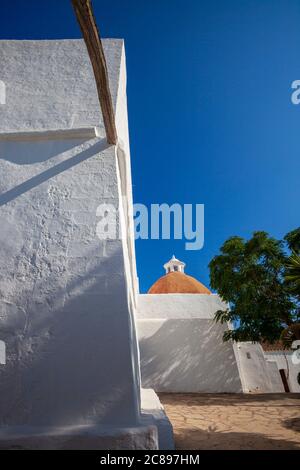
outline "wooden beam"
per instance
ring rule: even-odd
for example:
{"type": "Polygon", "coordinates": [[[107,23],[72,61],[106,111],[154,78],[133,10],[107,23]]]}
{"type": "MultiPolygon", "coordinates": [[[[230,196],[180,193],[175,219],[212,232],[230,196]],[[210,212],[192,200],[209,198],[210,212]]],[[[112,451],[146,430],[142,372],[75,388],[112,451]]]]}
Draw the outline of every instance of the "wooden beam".
{"type": "Polygon", "coordinates": [[[117,144],[117,134],[113,106],[109,86],[107,67],[103,47],[92,10],[91,0],[71,0],[78,22],[80,26],[93,68],[100,103],[103,117],[107,140],[109,144],[117,144]]]}

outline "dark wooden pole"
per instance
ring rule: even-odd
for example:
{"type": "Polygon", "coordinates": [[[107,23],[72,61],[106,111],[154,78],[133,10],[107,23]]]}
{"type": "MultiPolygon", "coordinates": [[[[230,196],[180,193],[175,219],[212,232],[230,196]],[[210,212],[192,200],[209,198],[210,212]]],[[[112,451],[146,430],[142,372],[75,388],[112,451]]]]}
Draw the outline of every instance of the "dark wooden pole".
{"type": "Polygon", "coordinates": [[[108,144],[117,144],[117,134],[113,106],[109,86],[107,67],[103,47],[92,10],[91,0],[71,0],[78,22],[80,26],[93,68],[100,103],[103,117],[108,144]]]}

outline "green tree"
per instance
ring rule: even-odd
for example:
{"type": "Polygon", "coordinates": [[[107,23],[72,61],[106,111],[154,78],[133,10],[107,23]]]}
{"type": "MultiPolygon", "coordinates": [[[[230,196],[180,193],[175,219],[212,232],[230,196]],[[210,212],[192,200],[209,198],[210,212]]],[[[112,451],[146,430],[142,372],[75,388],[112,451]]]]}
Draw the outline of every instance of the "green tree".
{"type": "Polygon", "coordinates": [[[285,272],[288,256],[283,242],[270,237],[266,232],[256,231],[249,241],[237,236],[229,238],[220,249],[220,254],[214,257],[209,265],[211,286],[228,304],[228,308],[224,311],[218,311],[215,315],[215,320],[222,323],[230,321],[234,328],[225,332],[223,339],[238,341],[266,341],[273,342],[279,339],[283,329],[288,327],[296,322],[299,310],[297,302],[285,278],[285,272]]]}
{"type": "Polygon", "coordinates": [[[299,254],[300,252],[300,227],[298,227],[298,228],[288,233],[284,238],[290,250],[295,252],[299,254]]]}
{"type": "Polygon", "coordinates": [[[286,262],[285,277],[286,282],[290,289],[292,294],[293,294],[300,300],[300,227],[288,233],[284,238],[291,252],[291,254],[286,262]]]}
{"type": "MultiPolygon", "coordinates": [[[[300,304],[300,227],[288,233],[284,238],[288,246],[292,253],[289,257],[286,262],[285,271],[285,281],[288,288],[292,296],[294,296],[296,301],[300,304]]],[[[300,339],[299,308],[298,311],[298,323],[296,319],[294,324],[287,326],[283,331],[281,335],[281,339],[283,343],[286,347],[290,347],[292,343],[295,339],[300,339]]]]}
{"type": "Polygon", "coordinates": [[[285,279],[290,288],[291,292],[296,296],[300,298],[300,254],[293,252],[286,262],[285,279]]]}

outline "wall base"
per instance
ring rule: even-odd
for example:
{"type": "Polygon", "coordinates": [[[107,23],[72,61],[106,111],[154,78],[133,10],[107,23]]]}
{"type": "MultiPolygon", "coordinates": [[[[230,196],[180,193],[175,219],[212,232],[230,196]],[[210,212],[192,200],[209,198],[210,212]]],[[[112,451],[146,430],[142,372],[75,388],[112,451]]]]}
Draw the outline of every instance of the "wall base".
{"type": "Polygon", "coordinates": [[[174,444],[173,427],[164,410],[163,406],[160,401],[159,398],[153,389],[142,389],[141,392],[142,422],[145,426],[148,426],[154,425],[157,429],[158,435],[158,448],[161,450],[171,450],[175,449],[174,444]]]}
{"type": "Polygon", "coordinates": [[[23,426],[0,426],[0,450],[8,449],[31,450],[113,450],[158,450],[158,438],[157,427],[154,425],[141,425],[143,426],[128,428],[106,428],[90,426],[64,427],[46,428],[23,426]]]}

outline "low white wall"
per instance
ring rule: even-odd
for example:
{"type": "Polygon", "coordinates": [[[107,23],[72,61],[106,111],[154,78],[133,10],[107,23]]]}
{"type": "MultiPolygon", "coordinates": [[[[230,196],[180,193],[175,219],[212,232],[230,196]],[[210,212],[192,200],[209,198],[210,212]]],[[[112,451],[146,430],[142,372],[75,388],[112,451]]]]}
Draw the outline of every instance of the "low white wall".
{"type": "Polygon", "coordinates": [[[285,352],[281,351],[275,352],[269,352],[268,350],[265,354],[266,359],[275,363],[277,369],[284,369],[285,371],[290,390],[290,392],[296,393],[300,393],[300,386],[298,382],[297,377],[300,372],[300,364],[294,364],[292,360],[292,352],[285,352]]]}
{"type": "Polygon", "coordinates": [[[270,389],[268,390],[272,393],[281,393],[285,392],[282,380],[277,366],[276,362],[269,360],[266,359],[266,363],[269,379],[270,389]]]}
{"type": "Polygon", "coordinates": [[[217,310],[226,309],[227,305],[223,302],[218,295],[212,294],[211,295],[205,294],[141,294],[138,296],[137,315],[139,319],[155,319],[168,318],[175,319],[192,318],[213,319],[214,315],[217,310]]]}
{"type": "Polygon", "coordinates": [[[241,392],[242,388],[234,350],[231,343],[226,343],[222,341],[223,332],[227,329],[226,325],[216,324],[212,319],[215,311],[224,306],[218,296],[214,295],[180,294],[168,294],[152,295],[139,295],[137,326],[139,339],[141,362],[142,385],[146,388],[153,388],[157,391],[172,392],[209,392],[213,393],[222,392],[241,392]]]}
{"type": "Polygon", "coordinates": [[[142,419],[142,423],[149,427],[154,426],[157,428],[158,436],[158,448],[161,450],[174,450],[174,441],[173,430],[172,425],[168,418],[160,401],[153,389],[141,389],[141,397],[142,419]]]}
{"type": "Polygon", "coordinates": [[[276,364],[266,360],[263,350],[259,343],[244,342],[233,345],[238,359],[238,364],[244,392],[247,393],[275,393],[284,392],[284,388],[276,364]]]}

